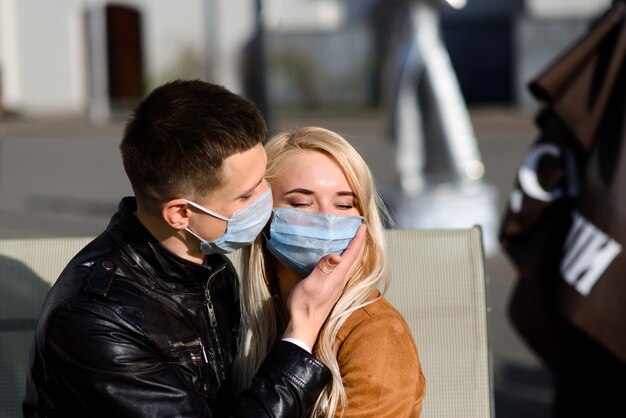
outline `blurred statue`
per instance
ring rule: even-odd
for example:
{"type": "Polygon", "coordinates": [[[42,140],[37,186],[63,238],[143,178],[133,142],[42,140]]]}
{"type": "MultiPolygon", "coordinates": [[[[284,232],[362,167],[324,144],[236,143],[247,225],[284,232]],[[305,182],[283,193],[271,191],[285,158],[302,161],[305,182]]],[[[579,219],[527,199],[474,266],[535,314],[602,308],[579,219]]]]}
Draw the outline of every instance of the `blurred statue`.
{"type": "Polygon", "coordinates": [[[481,179],[484,169],[471,124],[455,73],[440,35],[439,20],[440,9],[449,2],[441,0],[405,0],[407,7],[406,19],[410,20],[410,34],[396,50],[393,65],[392,131],[396,144],[396,167],[402,192],[405,197],[416,197],[427,183],[455,182],[481,179]]]}
{"type": "MultiPolygon", "coordinates": [[[[401,228],[443,228],[466,227],[478,224],[482,226],[485,240],[485,250],[488,256],[497,248],[497,223],[498,218],[495,189],[482,181],[484,168],[465,102],[440,33],[439,14],[444,7],[464,7],[464,0],[380,0],[371,10],[375,13],[387,9],[385,16],[391,18],[387,30],[393,32],[386,46],[392,55],[388,57],[390,68],[385,78],[391,81],[389,122],[395,145],[395,166],[399,188],[388,197],[395,224],[401,228]]],[[[382,45],[375,35],[373,45],[378,48],[382,45]]]]}

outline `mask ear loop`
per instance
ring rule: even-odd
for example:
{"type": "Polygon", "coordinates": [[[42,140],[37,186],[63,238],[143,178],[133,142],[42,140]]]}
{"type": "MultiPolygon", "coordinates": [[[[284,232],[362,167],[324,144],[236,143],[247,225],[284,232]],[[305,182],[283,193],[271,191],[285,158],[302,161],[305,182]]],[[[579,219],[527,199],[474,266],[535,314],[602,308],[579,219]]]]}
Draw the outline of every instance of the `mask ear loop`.
{"type": "Polygon", "coordinates": [[[188,204],[189,204],[199,210],[209,215],[227,222],[231,221],[232,219],[219,214],[204,207],[190,200],[186,200],[188,204]]]}
{"type": "Polygon", "coordinates": [[[197,234],[193,232],[190,228],[186,227],[185,230],[195,237],[201,242],[202,242],[206,241],[197,234]]]}

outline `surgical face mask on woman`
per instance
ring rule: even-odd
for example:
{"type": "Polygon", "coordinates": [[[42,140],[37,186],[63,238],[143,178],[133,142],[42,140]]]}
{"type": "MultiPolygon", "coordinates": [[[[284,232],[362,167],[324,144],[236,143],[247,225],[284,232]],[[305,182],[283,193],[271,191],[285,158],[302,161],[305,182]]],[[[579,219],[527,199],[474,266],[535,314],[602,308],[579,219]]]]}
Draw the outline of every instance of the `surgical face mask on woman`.
{"type": "Polygon", "coordinates": [[[308,276],[323,256],[332,253],[342,254],[356,233],[363,220],[362,216],[323,214],[310,211],[286,208],[274,208],[274,215],[270,227],[270,237],[267,242],[267,249],[279,261],[302,277],[308,276]]]}
{"type": "Polygon", "coordinates": [[[187,226],[186,230],[200,240],[200,250],[204,256],[217,253],[221,254],[225,254],[233,252],[252,243],[261,232],[267,223],[272,213],[272,207],[273,205],[271,188],[268,183],[268,189],[247,206],[235,212],[229,217],[218,214],[192,201],[186,200],[189,204],[206,213],[221,220],[228,222],[225,233],[218,239],[211,241],[207,241],[192,231],[187,226]]]}

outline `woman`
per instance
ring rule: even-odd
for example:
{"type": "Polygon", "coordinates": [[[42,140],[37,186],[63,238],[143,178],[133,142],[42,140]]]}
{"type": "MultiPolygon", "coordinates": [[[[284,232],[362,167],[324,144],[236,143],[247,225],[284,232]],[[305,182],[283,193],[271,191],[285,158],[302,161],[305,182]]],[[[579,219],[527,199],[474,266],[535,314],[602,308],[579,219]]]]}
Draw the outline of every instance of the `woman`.
{"type": "Polygon", "coordinates": [[[414,341],[409,329],[402,317],[380,293],[379,288],[386,289],[388,277],[385,256],[384,233],[380,212],[382,204],[374,188],[372,176],[365,162],[349,143],[337,134],[322,128],[311,127],[283,133],[272,138],[266,146],[268,161],[266,176],[272,187],[274,203],[274,216],[269,229],[244,251],[244,278],[242,288],[245,323],[243,329],[242,347],[237,363],[240,387],[246,387],[268,351],[283,332],[287,319],[286,301],[295,283],[310,272],[321,257],[327,253],[343,251],[361,223],[367,224],[367,237],[361,265],[350,280],[320,333],[314,352],[332,370],[333,380],[317,401],[310,417],[416,417],[420,416],[425,389],[425,382],[414,341]]]}

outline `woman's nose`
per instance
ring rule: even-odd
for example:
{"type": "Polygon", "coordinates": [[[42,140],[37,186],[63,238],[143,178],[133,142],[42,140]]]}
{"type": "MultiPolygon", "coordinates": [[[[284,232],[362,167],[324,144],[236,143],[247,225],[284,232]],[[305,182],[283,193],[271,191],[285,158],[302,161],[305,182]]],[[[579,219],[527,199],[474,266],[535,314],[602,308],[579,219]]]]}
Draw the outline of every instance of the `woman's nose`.
{"type": "Polygon", "coordinates": [[[328,204],[323,204],[323,203],[318,205],[318,213],[323,214],[335,214],[335,209],[332,205],[328,204]]]}

